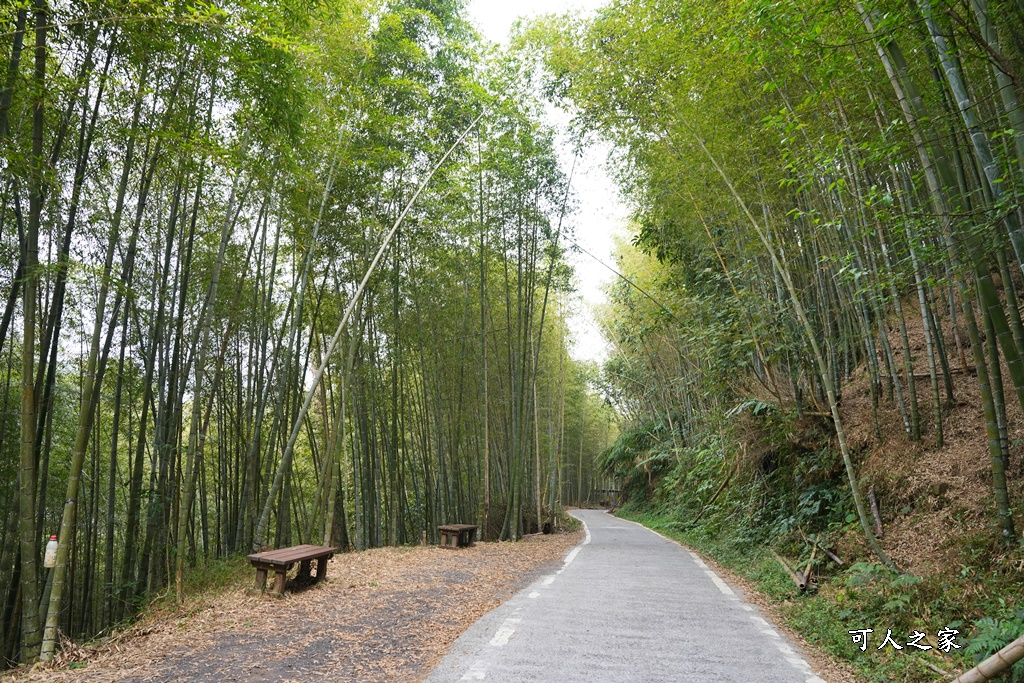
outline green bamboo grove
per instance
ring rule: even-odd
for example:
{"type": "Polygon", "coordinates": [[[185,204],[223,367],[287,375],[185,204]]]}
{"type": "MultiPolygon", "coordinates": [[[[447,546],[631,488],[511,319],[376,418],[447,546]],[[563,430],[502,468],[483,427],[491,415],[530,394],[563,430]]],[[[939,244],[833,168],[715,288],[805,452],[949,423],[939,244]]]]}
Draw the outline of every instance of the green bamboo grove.
{"type": "Polygon", "coordinates": [[[563,504],[586,503],[595,487],[594,456],[615,438],[610,409],[599,397],[595,370],[572,359],[567,319],[573,306],[573,274],[565,258],[574,198],[567,173],[560,168],[528,65],[483,46],[456,1],[190,4],[38,1],[0,4],[0,93],[0,296],[0,374],[0,659],[6,664],[51,659],[60,637],[88,638],[134,616],[150,597],[171,589],[182,598],[183,576],[195,565],[259,548],[309,542],[355,550],[435,539],[437,523],[476,522],[492,541],[535,532],[563,504]],[[60,537],[56,568],[43,569],[41,553],[50,534],[60,537]]]}
{"type": "Polygon", "coordinates": [[[604,325],[615,347],[604,376],[630,426],[603,460],[610,472],[639,483],[684,461],[681,453],[716,452],[696,480],[705,499],[732,469],[732,448],[717,430],[746,409],[826,418],[841,459],[851,509],[877,561],[892,564],[871,523],[856,456],[846,437],[842,407],[844,388],[867,377],[876,444],[884,439],[889,414],[910,440],[942,448],[947,410],[958,401],[959,374],[976,384],[987,430],[994,533],[1014,547],[1020,532],[1020,504],[1007,480],[1016,460],[1007,417],[1024,405],[1024,335],[1019,304],[1024,263],[1024,109],[1020,106],[1024,68],[1024,6],[1019,1],[815,2],[735,2],[622,0],[610,3],[592,19],[552,18],[538,22],[522,37],[525,46],[546,55],[552,95],[573,109],[579,131],[602,136],[617,148],[621,182],[634,204],[637,253],[621,250],[626,278],[613,287],[604,325]]]}

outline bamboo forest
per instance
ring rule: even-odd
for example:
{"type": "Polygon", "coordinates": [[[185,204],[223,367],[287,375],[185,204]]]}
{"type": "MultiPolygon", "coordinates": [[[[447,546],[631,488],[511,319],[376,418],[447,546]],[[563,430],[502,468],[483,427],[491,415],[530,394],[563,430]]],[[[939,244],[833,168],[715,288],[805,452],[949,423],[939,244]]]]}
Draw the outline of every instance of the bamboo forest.
{"type": "MultiPolygon", "coordinates": [[[[55,661],[62,652],[122,630],[161,604],[185,605],[195,578],[267,550],[311,543],[352,558],[384,548],[437,545],[440,524],[476,524],[480,542],[522,547],[535,536],[578,528],[565,509],[608,506],[711,557],[767,594],[791,629],[856,672],[848,680],[948,680],[1024,635],[1024,320],[1024,3],[1019,0],[608,0],[585,12],[562,2],[513,24],[508,42],[495,44],[473,21],[484,0],[0,0],[0,542],[0,669],[55,661]],[[579,160],[598,153],[627,209],[609,254],[592,253],[579,160]],[[854,629],[903,630],[959,628],[964,648],[890,656],[850,645],[854,629]],[[606,275],[597,306],[586,303],[581,270],[606,275]],[[594,358],[580,352],[587,337],[602,347],[594,358]]],[[[1008,656],[1002,680],[1024,681],[1008,656]]]]}

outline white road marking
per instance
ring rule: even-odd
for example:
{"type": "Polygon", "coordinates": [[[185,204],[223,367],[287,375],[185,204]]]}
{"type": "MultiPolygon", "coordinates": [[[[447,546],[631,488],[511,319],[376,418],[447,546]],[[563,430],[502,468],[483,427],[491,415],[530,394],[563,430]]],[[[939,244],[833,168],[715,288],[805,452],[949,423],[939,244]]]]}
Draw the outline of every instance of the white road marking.
{"type": "Polygon", "coordinates": [[[734,596],[735,594],[729,586],[720,578],[712,572],[711,577],[715,584],[724,595],[734,596]]]}
{"type": "Polygon", "coordinates": [[[486,677],[487,664],[483,662],[477,661],[470,668],[461,678],[460,680],[484,680],[486,677]]]}
{"type": "Polygon", "coordinates": [[[762,629],[761,632],[776,638],[780,638],[780,636],[775,630],[768,628],[770,629],[762,629]]]}
{"type": "Polygon", "coordinates": [[[761,624],[766,627],[771,627],[771,624],[760,616],[752,615],[751,619],[761,624]]]}
{"type": "Polygon", "coordinates": [[[742,607],[741,608],[747,611],[755,611],[752,609],[754,608],[748,605],[744,604],[740,606],[742,607]]]}
{"type": "Polygon", "coordinates": [[[540,596],[540,593],[536,591],[532,591],[528,596],[528,598],[533,599],[534,599],[540,596]]]}
{"type": "Polygon", "coordinates": [[[521,619],[515,618],[509,618],[504,621],[491,640],[489,644],[496,647],[501,647],[507,644],[512,635],[514,634],[516,629],[514,625],[520,623],[521,619]]]}
{"type": "Polygon", "coordinates": [[[777,643],[776,646],[784,655],[795,655],[795,651],[785,643],[777,643]]]}
{"type": "Polygon", "coordinates": [[[805,683],[826,683],[826,681],[815,675],[810,678],[806,679],[805,683]]]}
{"type": "Polygon", "coordinates": [[[555,580],[555,576],[551,575],[544,578],[542,582],[542,585],[547,586],[551,585],[554,581],[555,580]]]}
{"type": "Polygon", "coordinates": [[[809,665],[802,659],[795,657],[787,656],[783,658],[791,664],[796,667],[802,669],[809,669],[809,665]]]}

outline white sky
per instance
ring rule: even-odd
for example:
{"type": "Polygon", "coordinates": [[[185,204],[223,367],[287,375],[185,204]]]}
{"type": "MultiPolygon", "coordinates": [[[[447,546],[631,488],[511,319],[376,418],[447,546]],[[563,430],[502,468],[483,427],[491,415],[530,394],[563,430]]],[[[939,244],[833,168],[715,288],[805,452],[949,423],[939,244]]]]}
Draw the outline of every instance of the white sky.
{"type": "MultiPolygon", "coordinates": [[[[606,263],[612,264],[612,234],[623,229],[628,213],[615,184],[606,171],[607,147],[601,143],[586,148],[576,164],[572,186],[578,202],[578,212],[566,218],[575,227],[576,239],[579,245],[606,263]]],[[[509,30],[517,18],[572,11],[593,12],[608,0],[470,0],[468,8],[470,18],[487,40],[507,45],[509,30]]],[[[570,256],[576,271],[579,290],[582,300],[577,312],[570,318],[570,327],[576,339],[574,356],[579,359],[603,360],[607,356],[608,350],[595,325],[591,307],[606,300],[601,287],[615,275],[585,254],[575,254],[570,256]]],[[[563,170],[567,175],[572,165],[573,151],[564,132],[559,137],[559,152],[563,170]]],[[[566,116],[554,110],[551,125],[565,124],[566,116]]]]}

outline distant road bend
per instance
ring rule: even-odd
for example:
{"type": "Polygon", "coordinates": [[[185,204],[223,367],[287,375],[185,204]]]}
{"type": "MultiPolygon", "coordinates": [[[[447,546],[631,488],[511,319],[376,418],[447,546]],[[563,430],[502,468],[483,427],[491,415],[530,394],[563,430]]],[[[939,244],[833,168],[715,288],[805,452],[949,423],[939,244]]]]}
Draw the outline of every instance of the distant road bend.
{"type": "Polygon", "coordinates": [[[562,569],[545,576],[478,621],[457,640],[426,681],[432,683],[476,680],[513,683],[531,681],[561,683],[684,681],[762,683],[823,683],[790,643],[691,552],[641,526],[593,509],[572,512],[587,526],[587,539],[567,556],[562,569]]]}

